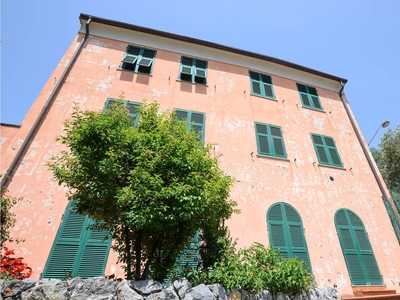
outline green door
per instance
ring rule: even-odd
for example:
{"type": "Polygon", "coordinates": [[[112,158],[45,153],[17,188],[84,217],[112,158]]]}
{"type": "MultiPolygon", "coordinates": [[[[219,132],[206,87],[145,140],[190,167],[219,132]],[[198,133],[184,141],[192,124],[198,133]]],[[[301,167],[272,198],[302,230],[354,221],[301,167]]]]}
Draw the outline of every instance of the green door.
{"type": "Polygon", "coordinates": [[[98,276],[103,276],[108,256],[111,243],[111,239],[105,239],[107,232],[88,229],[88,226],[92,225],[93,221],[86,216],[79,215],[74,209],[74,202],[70,201],[63,216],[62,222],[59,228],[44,270],[41,276],[43,278],[48,278],[65,279],[69,276],[86,278],[98,276]]]}
{"type": "Polygon", "coordinates": [[[297,257],[305,262],[311,271],[311,265],[308,252],[307,245],[304,235],[304,231],[300,215],[297,212],[293,207],[285,203],[277,203],[269,208],[267,215],[267,219],[270,243],[276,251],[280,250],[283,256],[287,258],[297,257]]]}
{"type": "Polygon", "coordinates": [[[354,212],[346,209],[339,209],[335,215],[335,223],[337,231],[349,274],[353,285],[383,285],[382,277],[380,272],[372,249],[369,240],[367,233],[361,220],[354,212]]]}

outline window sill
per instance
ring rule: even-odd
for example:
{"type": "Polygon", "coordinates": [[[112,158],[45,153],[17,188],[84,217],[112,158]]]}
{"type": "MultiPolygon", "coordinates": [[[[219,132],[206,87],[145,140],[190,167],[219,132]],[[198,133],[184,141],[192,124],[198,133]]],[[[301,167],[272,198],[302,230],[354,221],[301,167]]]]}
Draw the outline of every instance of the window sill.
{"type": "Polygon", "coordinates": [[[178,79],[175,80],[178,82],[187,83],[195,85],[208,87],[208,84],[204,84],[193,82],[182,80],[178,78],[178,79]]]}
{"type": "Polygon", "coordinates": [[[253,94],[255,93],[250,93],[250,95],[256,97],[269,100],[277,102],[279,101],[274,97],[270,97],[261,95],[253,94]]]}
{"type": "Polygon", "coordinates": [[[327,165],[318,163],[318,166],[321,167],[325,167],[337,169],[345,170],[347,169],[342,166],[327,165]]]}
{"type": "Polygon", "coordinates": [[[142,75],[146,75],[150,77],[154,77],[153,76],[150,72],[150,75],[149,73],[145,73],[133,71],[119,68],[115,69],[118,71],[125,72],[133,73],[142,75]]]}
{"type": "Polygon", "coordinates": [[[321,112],[326,114],[326,113],[323,109],[319,109],[315,108],[302,105],[302,108],[311,110],[321,112]]]}
{"type": "Polygon", "coordinates": [[[289,162],[291,161],[287,158],[280,157],[274,156],[272,156],[264,154],[257,153],[257,155],[256,156],[260,158],[270,158],[274,159],[281,160],[289,162]]]}

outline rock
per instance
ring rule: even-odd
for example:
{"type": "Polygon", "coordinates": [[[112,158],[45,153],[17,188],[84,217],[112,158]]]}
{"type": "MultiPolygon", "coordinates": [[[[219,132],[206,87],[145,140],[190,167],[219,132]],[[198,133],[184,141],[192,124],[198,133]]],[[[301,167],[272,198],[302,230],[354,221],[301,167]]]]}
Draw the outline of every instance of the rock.
{"type": "Polygon", "coordinates": [[[203,284],[201,284],[188,290],[186,294],[184,299],[187,300],[215,300],[216,298],[209,288],[203,284]]]}
{"type": "Polygon", "coordinates": [[[161,300],[180,300],[180,299],[173,286],[168,286],[168,287],[164,289],[159,293],[158,298],[161,300]]]}
{"type": "Polygon", "coordinates": [[[289,296],[284,294],[280,292],[278,292],[276,298],[276,300],[290,300],[290,297],[289,296]]]}
{"type": "Polygon", "coordinates": [[[218,300],[227,300],[227,296],[226,292],[224,288],[221,284],[214,284],[212,285],[208,285],[208,287],[213,294],[215,295],[218,300]]]}
{"type": "Polygon", "coordinates": [[[259,292],[252,292],[247,294],[246,300],[273,300],[273,296],[271,294],[268,290],[263,290],[259,292]]]}
{"type": "Polygon", "coordinates": [[[117,292],[116,290],[117,298],[119,300],[143,300],[144,298],[134,290],[130,287],[127,280],[123,280],[117,284],[117,292]]]}
{"type": "Polygon", "coordinates": [[[192,288],[192,287],[189,281],[185,278],[180,278],[182,279],[175,280],[172,285],[177,293],[178,293],[180,299],[183,299],[185,296],[188,290],[192,288]]]}
{"type": "Polygon", "coordinates": [[[36,285],[32,287],[28,290],[21,293],[20,300],[40,300],[44,299],[49,300],[65,300],[69,299],[69,295],[67,293],[67,282],[56,279],[43,279],[38,281],[36,285]]]}
{"type": "Polygon", "coordinates": [[[139,281],[131,281],[129,282],[131,289],[132,287],[135,291],[144,296],[151,295],[149,294],[160,292],[163,288],[162,284],[160,282],[152,280],[143,280],[139,281]]]}
{"type": "Polygon", "coordinates": [[[22,292],[27,290],[36,285],[37,281],[38,280],[30,279],[25,279],[23,280],[15,280],[5,281],[2,287],[1,288],[1,294],[3,298],[12,297],[19,296],[22,292]]]}
{"type": "Polygon", "coordinates": [[[74,289],[69,291],[71,295],[69,300],[81,300],[85,299],[96,300],[116,300],[116,282],[107,279],[103,277],[94,277],[96,278],[84,279],[76,285],[74,289]]]}

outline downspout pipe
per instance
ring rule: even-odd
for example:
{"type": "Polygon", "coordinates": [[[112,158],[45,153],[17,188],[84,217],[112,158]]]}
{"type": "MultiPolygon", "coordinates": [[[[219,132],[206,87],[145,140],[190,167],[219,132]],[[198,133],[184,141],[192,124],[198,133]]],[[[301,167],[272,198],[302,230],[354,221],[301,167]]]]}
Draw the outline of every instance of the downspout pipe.
{"type": "Polygon", "coordinates": [[[2,178],[1,183],[1,197],[2,197],[18,168],[21,161],[26,153],[29,146],[35,137],[41,125],[58,94],[72,67],[75,63],[89,35],[89,26],[93,17],[90,16],[86,24],[86,29],[85,36],[66,67],[44,106],[24,141],[5,174],[2,178]]]}
{"type": "Polygon", "coordinates": [[[383,197],[384,197],[384,201],[388,201],[390,206],[391,205],[396,216],[397,221],[400,223],[400,216],[390,199],[390,195],[388,195],[384,186],[380,178],[375,165],[371,158],[370,150],[366,146],[359,132],[354,119],[350,111],[345,99],[341,96],[344,89],[345,83],[341,82],[340,83],[342,87],[339,92],[339,96],[342,103],[345,109],[347,115],[355,132],[360,145],[366,158],[370,168],[378,185],[383,197]]]}

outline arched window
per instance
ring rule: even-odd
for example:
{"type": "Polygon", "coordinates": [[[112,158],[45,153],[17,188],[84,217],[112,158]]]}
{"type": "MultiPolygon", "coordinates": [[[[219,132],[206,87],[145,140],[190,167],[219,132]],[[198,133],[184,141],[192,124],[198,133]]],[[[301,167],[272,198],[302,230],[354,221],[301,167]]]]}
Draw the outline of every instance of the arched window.
{"type": "Polygon", "coordinates": [[[63,216],[62,222],[59,228],[44,270],[41,276],[43,278],[65,279],[69,276],[86,278],[99,276],[103,276],[107,261],[111,243],[111,239],[104,239],[109,232],[91,230],[87,227],[93,224],[93,220],[83,215],[79,215],[74,209],[74,201],[70,201],[63,216]]]}
{"type": "Polygon", "coordinates": [[[339,209],[335,215],[335,223],[337,231],[349,274],[353,285],[379,285],[383,284],[381,275],[372,249],[369,240],[367,233],[361,220],[354,212],[346,209],[339,209]]]}
{"type": "Polygon", "coordinates": [[[267,213],[267,219],[269,234],[269,238],[270,242],[276,251],[280,250],[283,256],[287,258],[297,257],[305,262],[311,270],[311,266],[306,241],[304,235],[304,231],[300,215],[297,212],[293,207],[285,203],[277,203],[270,207],[267,213]]]}

